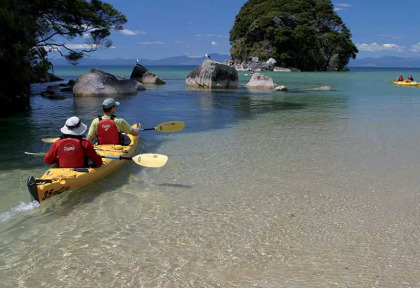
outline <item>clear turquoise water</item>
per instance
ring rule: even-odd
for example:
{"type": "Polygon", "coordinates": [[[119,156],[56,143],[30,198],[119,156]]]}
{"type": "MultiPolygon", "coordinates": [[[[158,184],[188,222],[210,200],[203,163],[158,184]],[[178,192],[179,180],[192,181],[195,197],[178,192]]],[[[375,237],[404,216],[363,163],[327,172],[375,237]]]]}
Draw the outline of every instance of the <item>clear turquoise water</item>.
{"type": "MultiPolygon", "coordinates": [[[[31,202],[25,187],[27,176],[40,176],[46,168],[41,159],[26,155],[24,151],[39,152],[49,149],[39,139],[46,137],[55,137],[68,116],[77,115],[87,124],[100,112],[101,97],[48,100],[38,94],[42,87],[35,86],[31,112],[1,121],[0,159],[3,165],[0,181],[1,256],[0,277],[7,287],[65,286],[70,287],[233,287],[372,287],[416,287],[420,284],[418,253],[420,234],[419,126],[420,88],[395,86],[387,82],[401,73],[419,79],[420,69],[394,69],[354,68],[349,72],[268,73],[277,84],[288,86],[289,92],[254,91],[243,88],[250,78],[247,72],[239,72],[240,81],[238,90],[220,91],[199,91],[185,88],[185,78],[195,67],[146,67],[168,83],[162,86],[146,86],[146,90],[135,95],[117,97],[121,104],[118,114],[131,122],[140,122],[147,128],[171,120],[185,121],[186,127],[182,132],[170,134],[143,132],[140,151],[169,155],[169,164],[159,169],[142,168],[131,163],[104,179],[39,206],[31,202]],[[315,91],[310,89],[327,85],[332,86],[333,91],[315,91]]],[[[56,67],[55,73],[69,80],[87,72],[91,67],[64,67],[56,67]]],[[[130,76],[132,67],[99,67],[117,76],[130,76]]]]}

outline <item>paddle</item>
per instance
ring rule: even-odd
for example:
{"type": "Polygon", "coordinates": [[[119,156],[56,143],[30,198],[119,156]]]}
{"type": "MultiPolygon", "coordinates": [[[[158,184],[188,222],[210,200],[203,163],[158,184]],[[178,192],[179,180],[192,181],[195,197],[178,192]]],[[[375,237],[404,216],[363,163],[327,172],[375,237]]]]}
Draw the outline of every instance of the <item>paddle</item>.
{"type": "Polygon", "coordinates": [[[24,152],[25,154],[37,156],[44,156],[48,153],[38,153],[28,152],[24,152]]]}
{"type": "Polygon", "coordinates": [[[164,166],[168,160],[168,157],[165,155],[148,153],[146,154],[139,154],[133,157],[115,156],[100,156],[103,158],[113,159],[124,160],[133,160],[136,164],[141,166],[148,167],[156,168],[164,166]]]}
{"type": "MultiPolygon", "coordinates": [[[[153,128],[148,128],[140,129],[140,131],[146,131],[155,130],[159,132],[165,133],[176,132],[183,130],[185,126],[185,123],[180,121],[173,121],[169,122],[165,122],[160,124],[153,128]]],[[[42,141],[46,143],[53,143],[60,138],[43,138],[42,141]]]]}
{"type": "Polygon", "coordinates": [[[159,132],[167,133],[170,132],[177,132],[183,130],[185,126],[185,123],[180,121],[173,121],[171,122],[165,122],[160,124],[153,128],[150,128],[140,129],[140,131],[144,131],[155,130],[159,132]]]}
{"type": "MultiPolygon", "coordinates": [[[[149,153],[145,153],[147,154],[139,154],[133,157],[115,156],[108,156],[110,155],[100,156],[103,158],[113,159],[124,160],[132,160],[138,165],[146,167],[157,168],[164,166],[168,160],[168,157],[165,155],[149,153]]],[[[39,153],[25,152],[25,154],[37,156],[44,156],[48,153],[39,153]]]]}

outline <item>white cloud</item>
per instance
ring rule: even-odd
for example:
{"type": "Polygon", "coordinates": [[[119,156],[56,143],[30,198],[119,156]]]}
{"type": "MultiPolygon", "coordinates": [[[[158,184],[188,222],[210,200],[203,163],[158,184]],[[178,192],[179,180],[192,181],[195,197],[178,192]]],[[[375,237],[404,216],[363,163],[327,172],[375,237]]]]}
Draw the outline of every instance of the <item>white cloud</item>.
{"type": "Polygon", "coordinates": [[[160,45],[165,44],[165,42],[157,41],[153,42],[151,41],[147,42],[147,41],[145,42],[138,42],[138,44],[145,45],[160,45]]]}
{"type": "Polygon", "coordinates": [[[345,10],[345,8],[351,7],[351,5],[346,3],[338,3],[334,4],[335,9],[334,7],[335,12],[336,11],[340,11],[345,10]]]}
{"type": "Polygon", "coordinates": [[[201,34],[197,34],[193,36],[197,37],[201,37],[203,35],[201,34]]]}
{"type": "Polygon", "coordinates": [[[395,44],[384,44],[381,46],[383,46],[385,50],[393,50],[398,52],[402,52],[403,50],[399,45],[395,44]]]}
{"type": "Polygon", "coordinates": [[[382,45],[375,43],[368,44],[362,43],[363,44],[357,43],[356,45],[358,49],[358,50],[362,51],[375,52],[382,51],[386,50],[399,52],[403,52],[403,48],[396,44],[387,43],[382,45]]]}
{"type": "Polygon", "coordinates": [[[351,7],[351,5],[346,3],[337,3],[334,5],[341,7],[351,7]]]}
{"type": "Polygon", "coordinates": [[[135,31],[128,29],[124,29],[120,30],[117,30],[121,33],[125,35],[134,36],[132,35],[145,34],[147,33],[143,31],[135,31]]]}
{"type": "Polygon", "coordinates": [[[219,44],[214,41],[212,41],[211,44],[213,46],[217,46],[219,44]]]}
{"type": "Polygon", "coordinates": [[[98,46],[94,44],[65,44],[66,47],[70,49],[91,49],[98,48],[100,47],[96,47],[98,46]]]}
{"type": "Polygon", "coordinates": [[[419,53],[420,51],[420,41],[419,43],[411,45],[410,47],[410,51],[412,52],[419,53]]]}
{"type": "MultiPolygon", "coordinates": [[[[116,47],[117,46],[106,47],[99,45],[101,46],[99,46],[95,44],[80,44],[71,43],[67,44],[64,44],[66,47],[72,50],[95,49],[115,49],[116,47]]],[[[57,51],[58,50],[65,50],[65,48],[61,46],[58,46],[52,45],[52,49],[57,51]]]]}

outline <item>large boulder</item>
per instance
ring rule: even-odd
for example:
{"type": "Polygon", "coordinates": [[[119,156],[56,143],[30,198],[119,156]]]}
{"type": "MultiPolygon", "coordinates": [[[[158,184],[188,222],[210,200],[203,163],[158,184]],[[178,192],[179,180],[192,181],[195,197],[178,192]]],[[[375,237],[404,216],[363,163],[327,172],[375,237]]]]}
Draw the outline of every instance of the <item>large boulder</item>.
{"type": "Polygon", "coordinates": [[[154,74],[149,72],[145,67],[139,64],[136,64],[134,68],[130,77],[130,79],[136,80],[137,81],[143,84],[164,84],[167,83],[158,76],[154,74]]]}
{"type": "Polygon", "coordinates": [[[228,65],[224,64],[208,59],[206,59],[195,69],[189,73],[186,79],[186,83],[188,87],[195,88],[215,89],[236,88],[238,87],[238,74],[235,68],[228,65]]]}
{"type": "Polygon", "coordinates": [[[265,62],[267,63],[265,63],[261,66],[261,70],[264,70],[273,71],[277,63],[277,62],[274,58],[270,58],[270,59],[265,62]]]}
{"type": "Polygon", "coordinates": [[[119,80],[113,75],[109,73],[102,71],[98,68],[94,68],[86,74],[78,77],[73,87],[73,94],[76,96],[103,96],[119,94],[135,94],[139,91],[145,90],[144,86],[140,82],[133,80],[119,80]]]}
{"type": "Polygon", "coordinates": [[[258,89],[274,89],[277,85],[278,84],[274,83],[272,78],[263,74],[259,73],[253,73],[251,78],[250,80],[245,86],[249,88],[258,89]]]}

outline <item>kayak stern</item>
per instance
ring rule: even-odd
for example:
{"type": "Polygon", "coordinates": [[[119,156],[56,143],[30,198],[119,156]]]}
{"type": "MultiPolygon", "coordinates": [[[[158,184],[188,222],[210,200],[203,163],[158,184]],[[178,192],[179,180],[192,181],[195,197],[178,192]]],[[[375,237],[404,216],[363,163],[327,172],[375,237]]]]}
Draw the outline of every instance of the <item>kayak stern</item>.
{"type": "Polygon", "coordinates": [[[32,201],[36,200],[37,201],[39,202],[39,200],[37,186],[36,181],[34,176],[30,176],[27,180],[27,185],[29,192],[31,196],[32,201]]]}

